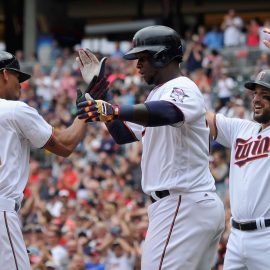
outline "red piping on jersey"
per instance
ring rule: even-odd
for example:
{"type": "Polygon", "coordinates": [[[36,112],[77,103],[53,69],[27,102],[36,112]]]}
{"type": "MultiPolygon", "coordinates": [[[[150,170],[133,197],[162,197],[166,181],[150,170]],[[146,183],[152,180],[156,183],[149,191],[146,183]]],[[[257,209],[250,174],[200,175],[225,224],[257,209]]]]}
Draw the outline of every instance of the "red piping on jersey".
{"type": "Polygon", "coordinates": [[[52,130],[52,133],[50,137],[43,147],[41,148],[45,148],[49,143],[52,139],[54,135],[54,127],[52,130]]]}
{"type": "MultiPolygon", "coordinates": [[[[209,137],[208,144],[209,149],[208,150],[210,154],[211,148],[211,143],[210,145],[211,137],[211,130],[209,133],[209,137]]],[[[207,119],[205,119],[205,122],[207,129],[209,126],[207,119]]]]}
{"type": "Polygon", "coordinates": [[[218,135],[218,130],[216,124],[216,113],[214,116],[214,123],[215,135],[213,139],[216,140],[216,139],[218,135]]]}
{"type": "Polygon", "coordinates": [[[172,223],[170,229],[165,245],[162,254],[159,267],[158,270],[161,270],[162,268],[163,261],[165,257],[166,249],[169,243],[169,242],[172,232],[175,222],[177,215],[178,214],[181,202],[181,196],[180,194],[178,201],[176,209],[172,223]]]}
{"type": "Polygon", "coordinates": [[[4,211],[5,226],[6,226],[8,236],[9,240],[13,255],[16,267],[16,270],[19,270],[17,260],[15,253],[14,247],[13,244],[11,237],[11,235],[9,229],[7,220],[6,211],[4,211]]]}
{"type": "Polygon", "coordinates": [[[145,134],[146,130],[146,127],[142,132],[142,138],[145,134]]]}

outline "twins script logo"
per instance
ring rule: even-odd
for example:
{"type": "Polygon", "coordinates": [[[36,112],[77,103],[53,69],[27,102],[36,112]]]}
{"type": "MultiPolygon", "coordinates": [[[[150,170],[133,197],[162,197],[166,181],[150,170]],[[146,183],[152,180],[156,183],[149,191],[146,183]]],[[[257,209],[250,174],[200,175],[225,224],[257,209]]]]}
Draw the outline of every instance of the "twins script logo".
{"type": "Polygon", "coordinates": [[[183,90],[180,88],[174,87],[170,95],[171,98],[176,102],[177,100],[181,102],[182,103],[184,102],[184,98],[186,97],[190,97],[189,96],[185,94],[184,90],[183,90]]]}
{"type": "Polygon", "coordinates": [[[247,163],[257,159],[265,158],[268,157],[268,154],[270,150],[270,138],[266,137],[262,138],[261,134],[257,139],[250,138],[246,140],[239,138],[236,140],[235,147],[235,164],[241,167],[247,163]]]}

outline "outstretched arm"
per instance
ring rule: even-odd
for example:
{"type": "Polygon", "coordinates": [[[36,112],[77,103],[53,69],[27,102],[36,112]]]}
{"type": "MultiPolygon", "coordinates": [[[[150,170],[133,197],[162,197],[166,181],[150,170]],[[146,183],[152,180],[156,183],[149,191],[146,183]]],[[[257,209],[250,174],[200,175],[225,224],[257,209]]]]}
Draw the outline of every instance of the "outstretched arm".
{"type": "Polygon", "coordinates": [[[87,124],[77,118],[76,118],[71,126],[65,129],[61,130],[54,129],[53,133],[51,137],[48,141],[43,148],[57,155],[63,156],[65,157],[69,156],[77,145],[82,139],[85,133],[86,128],[87,124]]]}
{"type": "Polygon", "coordinates": [[[212,112],[206,112],[206,119],[210,129],[210,133],[212,138],[215,139],[217,135],[216,124],[215,126],[216,118],[216,114],[212,112]]]}
{"type": "Polygon", "coordinates": [[[89,100],[78,104],[78,113],[79,119],[83,119],[94,122],[97,121],[101,121],[107,123],[117,119],[124,121],[128,121],[137,124],[147,127],[154,127],[166,125],[171,125],[183,121],[184,117],[182,112],[173,104],[167,101],[162,100],[156,101],[150,101],[143,104],[131,105],[113,105],[102,100],[89,100]]]}

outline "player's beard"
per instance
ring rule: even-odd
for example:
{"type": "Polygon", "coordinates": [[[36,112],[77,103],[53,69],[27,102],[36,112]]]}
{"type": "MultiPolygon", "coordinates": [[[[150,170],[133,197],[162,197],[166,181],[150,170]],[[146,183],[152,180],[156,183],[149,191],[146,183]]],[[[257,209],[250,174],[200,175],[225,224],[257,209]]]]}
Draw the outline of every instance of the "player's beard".
{"type": "Polygon", "coordinates": [[[268,109],[266,109],[262,114],[258,115],[254,114],[253,117],[253,119],[257,122],[261,124],[266,124],[270,123],[270,110],[268,109]]]}

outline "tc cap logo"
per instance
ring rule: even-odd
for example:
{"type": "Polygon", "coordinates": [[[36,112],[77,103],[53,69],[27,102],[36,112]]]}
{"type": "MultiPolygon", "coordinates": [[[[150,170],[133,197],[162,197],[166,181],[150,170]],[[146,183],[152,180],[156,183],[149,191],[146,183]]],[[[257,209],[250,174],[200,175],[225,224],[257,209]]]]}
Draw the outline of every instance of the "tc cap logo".
{"type": "Polygon", "coordinates": [[[256,79],[256,80],[260,81],[264,79],[265,75],[265,72],[263,71],[259,73],[256,79]]]}

